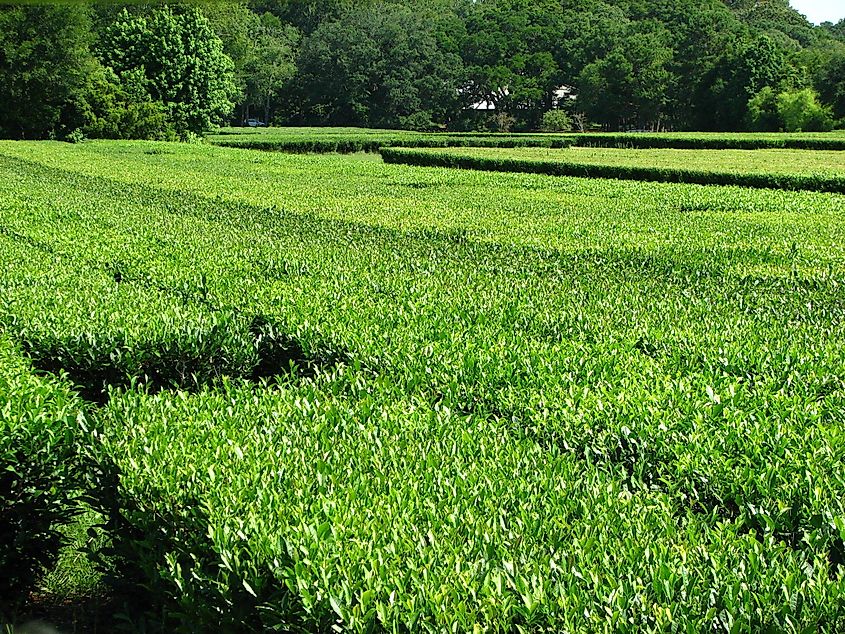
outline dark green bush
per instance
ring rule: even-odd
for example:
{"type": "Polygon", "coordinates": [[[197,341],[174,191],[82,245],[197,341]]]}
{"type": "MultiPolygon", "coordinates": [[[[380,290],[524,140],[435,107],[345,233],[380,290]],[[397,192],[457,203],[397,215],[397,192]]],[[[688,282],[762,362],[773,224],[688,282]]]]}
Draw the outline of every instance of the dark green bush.
{"type": "Polygon", "coordinates": [[[552,110],[547,112],[543,115],[541,128],[545,132],[569,132],[572,128],[572,122],[567,112],[563,110],[552,110]]]}
{"type": "Polygon", "coordinates": [[[759,93],[749,100],[748,107],[748,122],[750,129],[760,132],[775,132],[782,131],[783,127],[783,122],[778,109],[778,95],[771,87],[766,86],[759,93]]]}
{"type": "Polygon", "coordinates": [[[137,78],[131,72],[119,79],[110,69],[99,67],[91,75],[87,88],[83,95],[74,102],[75,116],[83,133],[90,138],[119,139],[176,140],[177,136],[164,104],[151,100],[142,89],[137,78]]]}

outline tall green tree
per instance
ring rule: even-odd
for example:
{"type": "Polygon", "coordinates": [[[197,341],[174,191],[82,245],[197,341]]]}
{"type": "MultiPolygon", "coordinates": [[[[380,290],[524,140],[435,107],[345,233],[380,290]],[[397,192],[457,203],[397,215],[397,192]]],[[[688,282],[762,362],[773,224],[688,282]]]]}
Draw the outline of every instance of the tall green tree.
{"type": "Polygon", "coordinates": [[[551,34],[551,47],[561,71],[561,78],[564,84],[574,85],[579,75],[585,66],[604,57],[620,44],[627,35],[631,22],[623,9],[608,2],[589,0],[571,0],[564,2],[560,20],[560,31],[551,34]]]}
{"type": "Polygon", "coordinates": [[[632,33],[616,48],[603,58],[586,66],[578,79],[578,105],[591,119],[611,129],[631,127],[658,129],[663,125],[670,87],[674,79],[669,69],[673,56],[673,51],[668,45],[669,34],[656,25],[652,25],[647,31],[632,33]]]}
{"type": "Polygon", "coordinates": [[[265,121],[269,122],[273,111],[283,99],[283,90],[296,72],[296,59],[301,35],[298,29],[282,20],[276,13],[265,11],[257,14],[244,3],[227,1],[204,4],[202,9],[223,44],[223,50],[232,59],[234,66],[234,80],[237,87],[236,106],[239,122],[248,119],[254,111],[261,112],[265,121]]]}
{"type": "Polygon", "coordinates": [[[341,19],[323,23],[304,40],[298,64],[296,103],[300,120],[337,125],[362,125],[376,127],[403,127],[424,128],[436,123],[444,123],[458,108],[458,89],[461,76],[461,58],[446,47],[441,36],[449,16],[436,15],[398,4],[386,3],[378,7],[360,8],[343,15],[341,19]]]}
{"type": "Polygon", "coordinates": [[[670,40],[674,53],[669,69],[674,77],[669,93],[666,108],[668,123],[677,129],[705,129],[712,109],[711,97],[713,84],[727,80],[725,73],[730,70],[719,66],[725,51],[730,49],[738,39],[744,37],[746,30],[739,19],[719,0],[701,0],[695,3],[679,0],[671,0],[661,5],[659,19],[671,35],[670,40]]]}
{"type": "Polygon", "coordinates": [[[278,17],[270,13],[266,13],[261,16],[259,24],[254,34],[254,51],[248,68],[249,76],[247,83],[246,103],[250,106],[260,108],[263,112],[264,121],[269,124],[271,120],[271,108],[282,95],[282,91],[290,82],[297,70],[296,63],[300,33],[294,26],[284,24],[278,17]]]}
{"type": "Polygon", "coordinates": [[[516,116],[533,126],[538,125],[543,113],[551,107],[553,91],[563,82],[563,74],[554,53],[563,27],[563,15],[556,0],[501,0],[474,2],[465,14],[467,36],[462,46],[462,55],[466,70],[464,93],[471,101],[492,103],[496,110],[516,116]]]}
{"type": "Polygon", "coordinates": [[[89,50],[91,34],[89,12],[84,6],[66,4],[0,7],[0,135],[16,138],[43,138],[51,134],[64,134],[61,123],[63,113],[69,103],[86,87],[88,74],[94,66],[89,50]]]}
{"type": "Polygon", "coordinates": [[[236,94],[233,98],[241,120],[247,118],[247,85],[254,71],[256,44],[256,35],[261,29],[260,15],[249,8],[244,1],[221,1],[204,3],[201,7],[202,12],[208,19],[214,31],[223,44],[223,51],[233,62],[233,79],[236,89],[236,94]]]}
{"type": "Polygon", "coordinates": [[[746,128],[749,101],[765,87],[771,87],[777,94],[791,87],[794,79],[794,72],[782,47],[770,36],[764,34],[755,36],[747,35],[736,40],[725,52],[713,71],[715,77],[710,86],[710,94],[702,97],[702,103],[707,104],[708,118],[702,117],[702,129],[719,130],[740,130],[746,128]]]}
{"type": "Polygon", "coordinates": [[[234,107],[233,98],[237,92],[233,75],[234,66],[230,58],[223,52],[222,43],[207,20],[197,8],[186,7],[176,11],[166,6],[144,15],[132,15],[126,10],[101,36],[97,49],[99,58],[121,78],[133,73],[140,74],[144,81],[144,86],[153,100],[164,104],[174,125],[181,131],[201,133],[226,120],[234,107]]]}
{"type": "Polygon", "coordinates": [[[827,49],[820,60],[815,70],[814,82],[823,102],[827,104],[832,108],[833,116],[840,121],[845,121],[845,45],[836,45],[827,49]]]}

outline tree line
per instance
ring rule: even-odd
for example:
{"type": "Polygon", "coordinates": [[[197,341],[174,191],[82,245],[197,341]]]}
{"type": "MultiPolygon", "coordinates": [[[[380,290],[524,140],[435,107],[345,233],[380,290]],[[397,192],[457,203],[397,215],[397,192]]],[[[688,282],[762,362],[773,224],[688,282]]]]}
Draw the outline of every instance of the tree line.
{"type": "Polygon", "coordinates": [[[814,26],[790,7],[788,0],[372,0],[223,0],[214,2],[6,5],[0,8],[0,135],[13,138],[187,138],[222,124],[239,124],[251,118],[279,125],[323,125],[462,130],[666,129],[679,130],[826,130],[845,121],[845,21],[814,26]]]}

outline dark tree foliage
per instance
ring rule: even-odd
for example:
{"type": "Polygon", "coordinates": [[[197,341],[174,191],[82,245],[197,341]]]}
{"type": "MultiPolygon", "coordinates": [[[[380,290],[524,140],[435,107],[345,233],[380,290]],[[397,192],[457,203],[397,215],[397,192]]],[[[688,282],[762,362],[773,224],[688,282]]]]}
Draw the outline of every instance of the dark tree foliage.
{"type": "Polygon", "coordinates": [[[764,2],[757,0],[729,0],[726,4],[732,7],[738,17],[745,23],[751,27],[767,34],[787,48],[796,50],[802,47],[811,46],[817,43],[819,30],[812,27],[803,16],[790,6],[789,0],[768,0],[764,2]]]}
{"type": "Polygon", "coordinates": [[[466,37],[461,51],[466,65],[466,93],[474,102],[482,101],[492,104],[497,108],[515,113],[522,113],[535,123],[539,122],[543,112],[551,108],[553,91],[563,82],[563,73],[555,54],[562,27],[563,16],[559,3],[553,0],[502,0],[494,2],[476,2],[466,14],[466,37]]]}
{"type": "Polygon", "coordinates": [[[307,33],[314,31],[322,23],[336,20],[344,13],[355,8],[364,9],[369,5],[378,4],[373,0],[253,0],[251,5],[259,14],[269,12],[307,33]]]}
{"type": "Polygon", "coordinates": [[[817,67],[816,85],[823,102],[830,105],[835,119],[845,120],[845,45],[832,46],[817,67]]]}
{"type": "Polygon", "coordinates": [[[623,9],[609,2],[594,2],[590,0],[577,0],[566,3],[567,7],[562,13],[560,21],[560,31],[554,35],[554,44],[553,51],[556,60],[561,69],[561,76],[566,84],[574,85],[578,76],[587,65],[606,56],[612,50],[620,46],[624,40],[631,22],[623,9]]]}
{"type": "Polygon", "coordinates": [[[13,138],[43,138],[50,134],[60,133],[59,127],[64,106],[82,90],[86,83],[86,70],[90,69],[91,58],[89,50],[91,31],[89,15],[84,7],[68,4],[64,5],[14,6],[0,7],[0,135],[13,138]]]}
{"type": "Polygon", "coordinates": [[[836,24],[829,23],[829,22],[822,25],[821,28],[826,31],[832,36],[836,39],[842,42],[845,42],[845,19],[843,19],[836,24]]]}
{"type": "Polygon", "coordinates": [[[304,41],[298,63],[296,94],[300,110],[297,114],[301,120],[326,124],[387,127],[427,128],[437,121],[444,121],[457,108],[461,58],[441,42],[440,17],[398,4],[383,4],[349,12],[334,20],[324,22],[304,41]]]}
{"type": "Polygon", "coordinates": [[[598,124],[607,129],[741,130],[765,119],[775,96],[805,94],[794,103],[815,104],[803,90],[812,88],[837,121],[845,119],[845,21],[813,26],[785,0],[376,0],[184,0],[172,4],[161,0],[149,3],[66,4],[0,8],[0,134],[13,137],[62,136],[78,128],[90,136],[140,136],[165,139],[176,130],[201,131],[217,123],[238,123],[253,117],[272,123],[333,124],[426,128],[430,127],[539,129],[547,111],[563,109],[561,120],[598,124]]]}
{"type": "Polygon", "coordinates": [[[270,123],[279,107],[285,100],[285,88],[296,72],[296,58],[301,37],[300,31],[271,12],[257,14],[241,3],[209,3],[202,9],[222,42],[224,53],[232,59],[234,68],[235,98],[238,105],[235,118],[236,122],[244,121],[259,113],[264,122],[270,123]]]}
{"type": "Polygon", "coordinates": [[[624,45],[616,47],[601,59],[586,66],[579,77],[579,105],[591,119],[609,128],[660,128],[666,113],[671,84],[674,78],[669,69],[674,54],[669,45],[669,34],[658,25],[638,33],[633,33],[624,39],[624,45]]]}

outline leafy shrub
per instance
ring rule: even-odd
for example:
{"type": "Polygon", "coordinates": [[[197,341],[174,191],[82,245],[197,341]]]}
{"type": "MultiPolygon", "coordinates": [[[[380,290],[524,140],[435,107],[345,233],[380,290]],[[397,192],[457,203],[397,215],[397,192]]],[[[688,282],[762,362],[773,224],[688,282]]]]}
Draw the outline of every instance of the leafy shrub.
{"type": "Polygon", "coordinates": [[[82,130],[76,129],[70,133],[66,136],[65,140],[70,143],[79,143],[84,141],[86,137],[82,130]]]}
{"type": "Polygon", "coordinates": [[[166,6],[154,10],[146,16],[135,16],[126,11],[122,12],[114,23],[105,30],[99,43],[98,54],[102,63],[120,76],[130,72],[141,78],[143,87],[150,100],[164,104],[169,120],[180,133],[189,130],[200,135],[227,119],[233,108],[232,97],[236,91],[232,78],[233,62],[223,51],[222,43],[198,8],[187,8],[175,11],[166,6]]]}
{"type": "Polygon", "coordinates": [[[112,70],[98,66],[90,75],[87,88],[72,104],[75,112],[74,119],[79,122],[81,130],[90,138],[109,139],[137,139],[171,141],[177,139],[175,130],[168,117],[167,111],[162,103],[152,101],[143,89],[138,73],[127,72],[120,78],[112,70]]]}
{"type": "Polygon", "coordinates": [[[545,132],[566,132],[572,130],[572,122],[568,114],[563,110],[551,110],[543,114],[541,130],[545,132]]]}
{"type": "Polygon", "coordinates": [[[811,89],[805,89],[800,91],[780,93],[777,98],[778,112],[783,122],[784,129],[788,132],[824,132],[832,130],[834,124],[832,112],[829,108],[819,103],[817,93],[811,89]]]}
{"type": "Polygon", "coordinates": [[[756,131],[817,132],[827,132],[833,129],[834,123],[831,109],[818,102],[818,95],[811,89],[796,91],[788,91],[777,94],[771,87],[765,87],[748,102],[748,118],[750,127],[756,131]]]}
{"type": "Polygon", "coordinates": [[[409,115],[400,117],[399,120],[399,127],[406,130],[419,130],[423,131],[430,130],[435,127],[433,121],[432,112],[420,111],[409,115]]]}
{"type": "Polygon", "coordinates": [[[506,133],[511,131],[516,123],[516,118],[506,112],[500,111],[492,115],[490,122],[491,130],[494,132],[506,133]]]}
{"type": "Polygon", "coordinates": [[[196,144],[200,144],[204,143],[204,137],[190,130],[186,130],[180,137],[180,140],[187,143],[196,144]]]}

